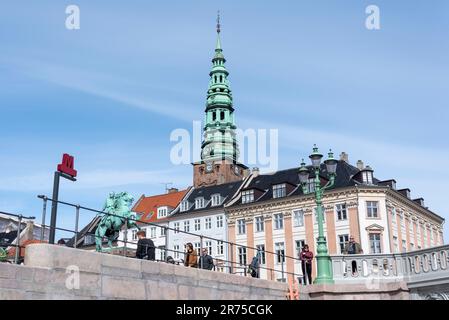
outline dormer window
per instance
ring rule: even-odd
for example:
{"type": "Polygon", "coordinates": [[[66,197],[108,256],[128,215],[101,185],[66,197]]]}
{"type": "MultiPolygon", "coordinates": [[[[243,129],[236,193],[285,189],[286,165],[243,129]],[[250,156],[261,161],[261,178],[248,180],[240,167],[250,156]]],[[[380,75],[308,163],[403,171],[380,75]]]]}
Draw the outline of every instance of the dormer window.
{"type": "Polygon", "coordinates": [[[185,200],[186,201],[182,201],[181,204],[180,211],[183,212],[188,210],[189,208],[189,202],[185,200]]]}
{"type": "Polygon", "coordinates": [[[204,208],[204,199],[203,197],[199,197],[195,199],[195,209],[199,209],[204,208]]]}
{"type": "Polygon", "coordinates": [[[211,196],[212,204],[212,206],[217,206],[221,204],[221,195],[219,194],[215,194],[211,196]]]}
{"type": "Polygon", "coordinates": [[[373,184],[373,171],[368,165],[366,168],[362,170],[362,179],[364,184],[373,184]]]}
{"type": "Polygon", "coordinates": [[[276,184],[278,185],[273,185],[273,198],[278,198],[285,197],[286,195],[286,185],[284,184],[276,184]]]}
{"type": "Polygon", "coordinates": [[[307,184],[307,188],[309,193],[314,192],[315,190],[315,182],[314,178],[309,178],[307,184]]]}
{"type": "Polygon", "coordinates": [[[244,190],[246,191],[242,191],[242,204],[254,202],[254,190],[244,190]]]}
{"type": "Polygon", "coordinates": [[[168,207],[166,206],[162,207],[159,207],[157,210],[157,217],[158,219],[166,217],[168,214],[168,207]]]}

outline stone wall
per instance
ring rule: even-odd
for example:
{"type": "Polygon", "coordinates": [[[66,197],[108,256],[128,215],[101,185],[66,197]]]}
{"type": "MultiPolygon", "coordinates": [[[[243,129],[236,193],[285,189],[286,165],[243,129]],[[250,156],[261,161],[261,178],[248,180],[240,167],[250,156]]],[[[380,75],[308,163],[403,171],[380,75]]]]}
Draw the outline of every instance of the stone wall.
{"type": "Polygon", "coordinates": [[[225,299],[236,300],[250,299],[263,300],[285,299],[287,291],[287,284],[205,270],[196,269],[159,262],[147,261],[47,244],[30,244],[26,250],[25,265],[0,264],[0,300],[7,299],[139,299],[158,300],[162,299],[193,300],[200,299],[221,300],[225,299]],[[79,270],[79,288],[76,288],[76,281],[72,270],[79,270]]]}

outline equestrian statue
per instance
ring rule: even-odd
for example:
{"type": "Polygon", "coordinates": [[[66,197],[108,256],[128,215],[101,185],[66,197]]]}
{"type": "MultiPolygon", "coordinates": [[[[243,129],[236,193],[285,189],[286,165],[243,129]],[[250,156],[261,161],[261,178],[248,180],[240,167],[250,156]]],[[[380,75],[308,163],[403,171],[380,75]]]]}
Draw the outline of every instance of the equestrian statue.
{"type": "Polygon", "coordinates": [[[105,213],[101,219],[95,232],[96,251],[102,252],[102,243],[105,236],[108,240],[108,246],[112,251],[112,242],[117,234],[126,223],[128,229],[135,227],[140,230],[140,228],[136,223],[136,215],[131,212],[130,208],[134,198],[126,192],[114,193],[113,191],[106,200],[105,204],[102,211],[105,213]]]}

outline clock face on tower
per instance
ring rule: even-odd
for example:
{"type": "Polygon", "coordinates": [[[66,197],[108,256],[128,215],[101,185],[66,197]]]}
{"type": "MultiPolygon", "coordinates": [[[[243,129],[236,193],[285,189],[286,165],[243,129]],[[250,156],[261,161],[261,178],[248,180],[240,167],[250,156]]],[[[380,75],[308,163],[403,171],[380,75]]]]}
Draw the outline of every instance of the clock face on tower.
{"type": "Polygon", "coordinates": [[[235,174],[238,175],[239,173],[239,167],[235,166],[234,169],[235,174]]]}
{"type": "Polygon", "coordinates": [[[212,170],[212,163],[206,163],[206,172],[211,172],[212,170]]]}

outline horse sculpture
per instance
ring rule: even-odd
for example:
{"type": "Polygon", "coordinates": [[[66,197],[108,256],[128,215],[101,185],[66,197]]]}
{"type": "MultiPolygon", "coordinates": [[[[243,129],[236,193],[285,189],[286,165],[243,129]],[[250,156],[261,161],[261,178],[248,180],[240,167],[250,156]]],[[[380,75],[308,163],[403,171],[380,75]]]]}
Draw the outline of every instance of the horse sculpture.
{"type": "Polygon", "coordinates": [[[96,230],[95,235],[96,251],[102,252],[102,243],[105,236],[108,240],[108,245],[111,250],[112,248],[112,242],[114,239],[116,234],[121,230],[122,226],[126,224],[129,229],[135,227],[140,230],[140,228],[135,221],[136,216],[130,211],[130,207],[134,199],[131,195],[126,192],[114,193],[113,191],[106,200],[105,204],[102,211],[106,213],[101,219],[96,230]]]}

